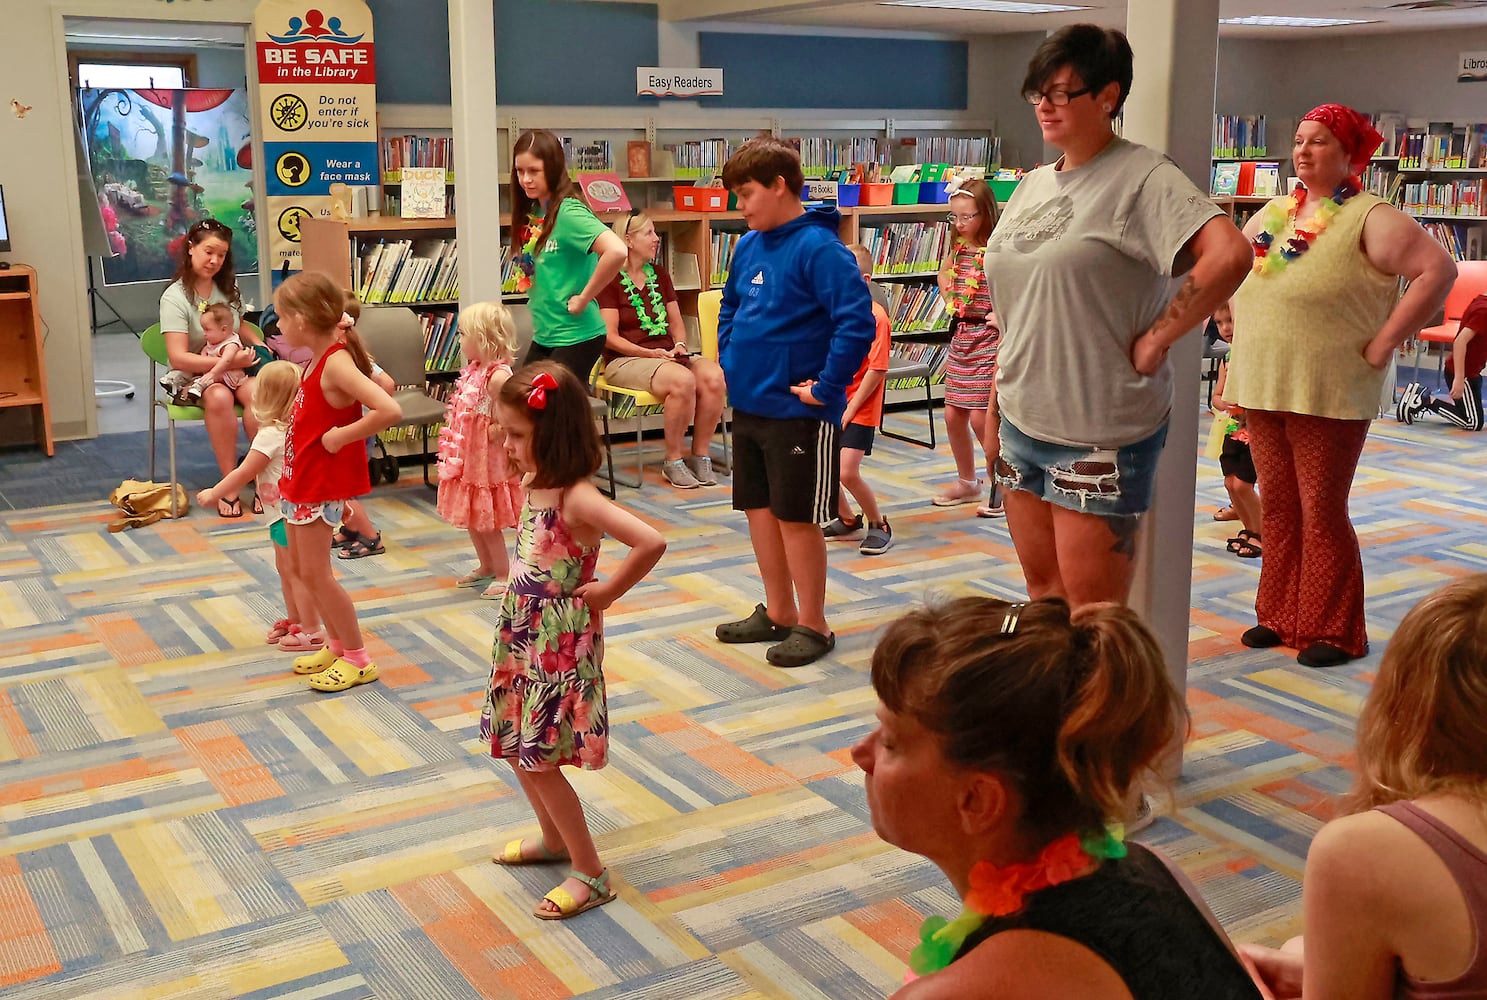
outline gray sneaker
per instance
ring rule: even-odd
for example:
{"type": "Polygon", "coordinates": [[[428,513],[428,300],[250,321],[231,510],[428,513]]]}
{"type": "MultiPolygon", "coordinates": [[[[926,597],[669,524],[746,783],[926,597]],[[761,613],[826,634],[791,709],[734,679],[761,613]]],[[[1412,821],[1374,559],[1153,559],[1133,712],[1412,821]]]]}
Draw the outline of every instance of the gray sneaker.
{"type": "Polygon", "coordinates": [[[670,485],[679,489],[696,489],[702,484],[682,459],[664,461],[662,465],[663,474],[670,485]]]}
{"type": "Polygon", "coordinates": [[[690,455],[683,458],[684,463],[701,486],[716,486],[718,482],[713,472],[710,456],[706,455],[690,455]]]}
{"type": "Polygon", "coordinates": [[[864,555],[877,555],[885,553],[893,544],[891,529],[886,519],[880,524],[870,525],[859,547],[859,552],[864,555]]]}
{"type": "Polygon", "coordinates": [[[826,539],[835,540],[855,540],[862,535],[864,528],[864,517],[858,513],[852,522],[846,522],[839,516],[822,526],[823,535],[826,539]]]}

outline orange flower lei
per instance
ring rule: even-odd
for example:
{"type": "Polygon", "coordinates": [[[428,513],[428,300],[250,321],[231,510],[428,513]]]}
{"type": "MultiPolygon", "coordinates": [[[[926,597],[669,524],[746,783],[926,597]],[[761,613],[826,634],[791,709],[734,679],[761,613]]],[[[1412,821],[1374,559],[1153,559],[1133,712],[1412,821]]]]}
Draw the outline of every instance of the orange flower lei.
{"type": "Polygon", "coordinates": [[[1022,909],[1028,896],[1047,888],[1082,877],[1094,871],[1104,859],[1125,857],[1124,828],[1116,825],[1104,830],[1083,834],[1071,833],[1051,842],[1030,862],[1017,863],[1000,868],[982,860],[972,867],[970,874],[971,888],[964,899],[962,912],[953,922],[937,915],[930,917],[920,926],[920,944],[912,952],[906,981],[936,972],[948,966],[969,936],[989,918],[1008,916],[1022,909]]]}

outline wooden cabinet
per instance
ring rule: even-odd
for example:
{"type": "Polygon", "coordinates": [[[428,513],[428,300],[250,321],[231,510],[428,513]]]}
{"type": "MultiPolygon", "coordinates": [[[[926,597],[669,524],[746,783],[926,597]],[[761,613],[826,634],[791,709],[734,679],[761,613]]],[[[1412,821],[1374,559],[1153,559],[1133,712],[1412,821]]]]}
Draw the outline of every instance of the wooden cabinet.
{"type": "Polygon", "coordinates": [[[0,272],[0,408],[30,407],[37,441],[51,457],[54,452],[46,379],[36,272],[29,266],[14,265],[0,272]]]}

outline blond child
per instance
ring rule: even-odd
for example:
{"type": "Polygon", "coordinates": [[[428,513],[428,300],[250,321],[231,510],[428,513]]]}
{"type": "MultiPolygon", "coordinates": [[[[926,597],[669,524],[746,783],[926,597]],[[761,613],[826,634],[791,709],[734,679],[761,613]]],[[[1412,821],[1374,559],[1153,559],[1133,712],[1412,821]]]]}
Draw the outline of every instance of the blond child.
{"type": "Polygon", "coordinates": [[[284,471],[280,482],[293,572],[304,585],[328,632],[326,648],[293,661],[296,674],[311,675],[310,686],[319,691],[342,691],[377,679],[378,669],[365,648],[353,601],[333,575],[330,556],[332,532],[342,520],[346,500],[370,492],[365,443],[367,436],[396,424],[402,415],[397,402],[368,377],[372,367],[350,317],[344,311],[344,293],[331,279],[314,271],[290,275],[274,294],[281,329],[292,346],[309,348],[314,354],[295,402],[286,442],[284,471]]]}
{"type": "Polygon", "coordinates": [[[245,460],[215,486],[199,491],[196,498],[201,506],[213,504],[220,498],[237,495],[248,482],[253,481],[271,539],[287,615],[274,623],[264,640],[288,652],[310,652],[322,648],[325,642],[313,601],[291,570],[284,516],[280,508],[279,479],[283,471],[285,442],[291,412],[301,379],[299,367],[285,360],[267,363],[257,377],[252,409],[259,426],[245,460]]]}
{"type": "MultiPolygon", "coordinates": [[[[872,302],[872,309],[876,326],[874,342],[847,391],[848,400],[841,425],[838,516],[822,528],[827,539],[846,540],[862,537],[858,551],[865,556],[885,553],[893,544],[891,528],[879,509],[874,492],[860,474],[863,457],[871,454],[875,431],[881,419],[885,383],[891,348],[890,320],[885,310],[876,302],[872,302]],[[854,516],[846,493],[857,500],[863,513],[854,516]]],[[[869,250],[860,243],[847,248],[854,256],[865,281],[871,282],[873,259],[869,250]]]]}
{"type": "Polygon", "coordinates": [[[602,496],[588,479],[599,469],[602,453],[584,384],[558,362],[544,361],[525,367],[504,382],[496,404],[509,458],[524,475],[527,492],[517,539],[516,556],[502,603],[494,644],[492,671],[480,723],[480,735],[493,757],[509,760],[539,821],[540,839],[511,841],[492,858],[497,864],[518,865],[565,861],[573,866],[564,882],[546,895],[533,914],[544,920],[565,919],[614,899],[608,871],[599,858],[578,797],[561,770],[564,765],[596,770],[606,765],[609,732],[603,666],[603,612],[647,575],[663,554],[667,543],[655,529],[602,496]],[[595,571],[603,536],[610,535],[629,548],[616,572],[601,581],[595,571]]]}
{"type": "Polygon", "coordinates": [[[467,530],[478,560],[474,570],[455,581],[456,587],[478,589],[482,599],[498,600],[503,596],[510,565],[502,529],[516,527],[523,497],[522,484],[507,462],[504,433],[494,413],[494,402],[510,373],[515,351],[514,322],[508,309],[498,303],[481,302],[460,311],[461,350],[467,363],[450,398],[446,420],[439,439],[439,481],[437,511],[447,523],[467,530]]]}
{"type": "MultiPolygon", "coordinates": [[[[1229,427],[1223,439],[1219,460],[1226,490],[1230,498],[1230,507],[1241,522],[1242,528],[1235,537],[1228,539],[1227,550],[1242,558],[1258,558],[1263,554],[1260,546],[1263,514],[1261,500],[1256,489],[1257,475],[1249,444],[1249,434],[1243,409],[1224,397],[1229,370],[1229,361],[1227,355],[1220,363],[1214,386],[1212,405],[1217,414],[1216,419],[1228,421],[1229,427]]],[[[1226,343],[1232,343],[1234,325],[1232,312],[1227,302],[1212,314],[1220,338],[1226,343]]]]}
{"type": "Polygon", "coordinates": [[[240,351],[247,351],[235,329],[236,317],[226,303],[210,303],[203,309],[200,320],[205,342],[200,354],[216,359],[212,368],[195,379],[183,392],[189,399],[199,401],[206,388],[218,382],[235,392],[247,377],[243,368],[235,366],[240,351]]]}

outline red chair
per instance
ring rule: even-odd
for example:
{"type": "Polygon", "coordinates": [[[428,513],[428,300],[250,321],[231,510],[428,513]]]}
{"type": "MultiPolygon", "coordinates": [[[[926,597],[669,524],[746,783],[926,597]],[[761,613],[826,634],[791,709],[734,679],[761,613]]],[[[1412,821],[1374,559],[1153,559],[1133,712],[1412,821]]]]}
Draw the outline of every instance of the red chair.
{"type": "MultiPolygon", "coordinates": [[[[1457,264],[1458,276],[1445,302],[1443,323],[1423,329],[1416,336],[1417,344],[1412,381],[1419,382],[1420,352],[1424,344],[1450,345],[1458,333],[1461,319],[1467,307],[1475,297],[1487,293],[1487,261],[1462,261],[1457,264]]],[[[1438,380],[1442,377],[1446,350],[1443,346],[1438,364],[1438,380]]]]}

